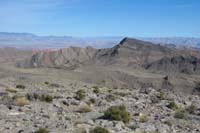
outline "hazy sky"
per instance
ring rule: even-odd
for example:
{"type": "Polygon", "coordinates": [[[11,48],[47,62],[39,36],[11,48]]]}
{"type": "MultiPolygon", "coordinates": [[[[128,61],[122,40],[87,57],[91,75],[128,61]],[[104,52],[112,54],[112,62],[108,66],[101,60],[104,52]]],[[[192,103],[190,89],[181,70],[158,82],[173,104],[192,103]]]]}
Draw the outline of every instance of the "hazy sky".
{"type": "Polygon", "coordinates": [[[200,37],[200,0],[0,0],[0,32],[27,32],[42,35],[57,35],[80,36],[125,36],[148,37],[152,37],[159,36],[157,37],[178,36],[187,36],[200,37]]]}

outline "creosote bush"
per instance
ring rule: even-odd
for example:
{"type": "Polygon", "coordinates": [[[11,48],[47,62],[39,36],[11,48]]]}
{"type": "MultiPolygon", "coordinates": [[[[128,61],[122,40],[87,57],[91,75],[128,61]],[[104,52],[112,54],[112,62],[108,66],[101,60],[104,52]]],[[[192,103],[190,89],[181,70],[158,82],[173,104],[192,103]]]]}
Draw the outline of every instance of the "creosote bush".
{"type": "Polygon", "coordinates": [[[42,101],[48,102],[49,103],[53,101],[53,96],[47,95],[42,95],[40,99],[42,101]]]}
{"type": "Polygon", "coordinates": [[[187,113],[183,110],[179,110],[175,112],[174,117],[175,118],[182,119],[186,119],[187,117],[187,113]]]}
{"type": "Polygon", "coordinates": [[[78,90],[76,93],[75,99],[80,100],[84,99],[86,96],[86,92],[83,90],[78,90]]]}
{"type": "Polygon", "coordinates": [[[93,92],[97,94],[101,93],[100,92],[99,88],[96,86],[92,87],[94,88],[93,92]]]}
{"type": "Polygon", "coordinates": [[[173,110],[177,110],[178,108],[177,104],[175,102],[171,102],[166,106],[169,108],[173,110]]]}
{"type": "Polygon", "coordinates": [[[125,106],[115,106],[108,108],[104,113],[104,114],[103,118],[106,119],[110,120],[123,121],[125,123],[129,123],[129,122],[131,119],[130,113],[127,111],[125,106]]]}
{"type": "Polygon", "coordinates": [[[190,106],[186,108],[186,111],[191,114],[194,114],[196,109],[198,108],[196,106],[192,104],[191,106],[190,104],[190,106]]]}
{"type": "Polygon", "coordinates": [[[89,132],[92,133],[110,133],[108,130],[108,129],[101,127],[96,127],[91,131],[89,132]]]}
{"type": "Polygon", "coordinates": [[[51,133],[45,128],[40,128],[40,129],[34,132],[35,133],[51,133]]]}
{"type": "Polygon", "coordinates": [[[24,85],[18,84],[20,85],[16,85],[16,88],[21,89],[25,89],[26,87],[24,85]]]}

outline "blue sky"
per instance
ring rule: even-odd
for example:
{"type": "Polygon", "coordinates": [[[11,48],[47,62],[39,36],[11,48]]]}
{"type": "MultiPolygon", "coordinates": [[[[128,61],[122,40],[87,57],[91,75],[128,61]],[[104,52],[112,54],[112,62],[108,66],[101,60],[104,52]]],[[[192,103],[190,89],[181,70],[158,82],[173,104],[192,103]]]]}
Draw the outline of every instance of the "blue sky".
{"type": "Polygon", "coordinates": [[[53,35],[84,36],[120,36],[143,37],[172,37],[176,36],[193,37],[200,37],[200,0],[0,0],[0,32],[27,32],[42,35],[53,35]]]}

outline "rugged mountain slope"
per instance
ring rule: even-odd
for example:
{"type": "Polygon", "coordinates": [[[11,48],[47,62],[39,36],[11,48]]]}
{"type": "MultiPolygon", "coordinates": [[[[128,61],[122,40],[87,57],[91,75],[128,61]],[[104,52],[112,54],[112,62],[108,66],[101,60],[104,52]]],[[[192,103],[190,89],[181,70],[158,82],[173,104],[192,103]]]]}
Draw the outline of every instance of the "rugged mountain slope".
{"type": "Polygon", "coordinates": [[[161,59],[162,57],[166,56],[170,56],[173,54],[174,50],[167,47],[162,46],[158,45],[155,45],[149,42],[140,41],[135,39],[125,38],[119,44],[112,48],[102,49],[97,50],[89,47],[85,48],[72,47],[56,51],[42,52],[37,53],[33,55],[31,59],[29,59],[24,62],[18,64],[18,66],[23,67],[59,67],[57,68],[66,67],[75,67],[86,63],[90,64],[107,65],[123,65],[128,66],[126,65],[141,64],[146,63],[161,59]]]}
{"type": "Polygon", "coordinates": [[[95,49],[91,47],[82,48],[76,47],[72,47],[54,51],[47,51],[39,52],[35,54],[30,58],[25,61],[17,63],[17,66],[22,67],[43,67],[66,68],[74,68],[78,67],[82,65],[89,65],[93,64],[100,65],[108,65],[125,66],[144,65],[146,69],[157,70],[181,72],[186,72],[190,73],[198,71],[198,66],[200,54],[200,50],[196,49],[192,49],[188,48],[180,49],[165,47],[167,46],[156,45],[152,43],[134,39],[128,38],[124,38],[120,43],[112,48],[102,49],[95,49]],[[196,62],[196,64],[193,63],[196,62]]]}
{"type": "Polygon", "coordinates": [[[19,67],[46,67],[65,68],[73,68],[83,64],[92,58],[96,52],[96,50],[90,47],[85,48],[71,47],[69,48],[61,49],[57,51],[42,51],[35,54],[29,59],[26,60],[22,62],[18,62],[17,65],[19,67]]]}
{"type": "Polygon", "coordinates": [[[179,55],[181,56],[177,56],[169,58],[167,57],[149,64],[145,65],[145,68],[149,70],[161,71],[168,72],[174,72],[172,73],[176,72],[189,74],[194,73],[199,74],[200,72],[200,59],[196,58],[198,57],[192,56],[183,56],[179,55]]]}
{"type": "Polygon", "coordinates": [[[141,64],[154,61],[162,58],[165,56],[172,56],[175,50],[170,48],[158,45],[152,44],[152,43],[134,39],[128,38],[124,38],[119,44],[114,47],[110,49],[99,50],[96,55],[96,57],[101,61],[99,62],[103,62],[106,64],[117,64],[126,65],[141,64]]]}

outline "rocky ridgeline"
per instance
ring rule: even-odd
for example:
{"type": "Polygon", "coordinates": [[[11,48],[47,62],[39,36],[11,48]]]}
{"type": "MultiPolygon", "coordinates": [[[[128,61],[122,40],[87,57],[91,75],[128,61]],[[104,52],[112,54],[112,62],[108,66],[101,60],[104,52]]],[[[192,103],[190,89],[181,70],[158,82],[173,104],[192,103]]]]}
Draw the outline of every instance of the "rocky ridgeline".
{"type": "Polygon", "coordinates": [[[173,132],[196,133],[200,132],[200,99],[199,95],[192,95],[184,96],[175,94],[171,91],[163,90],[155,90],[154,88],[148,87],[135,89],[127,88],[113,88],[101,87],[80,83],[70,83],[62,85],[48,82],[40,83],[29,82],[28,79],[23,79],[23,84],[14,84],[11,82],[9,86],[1,84],[0,89],[0,131],[3,133],[80,133],[142,133],[146,132],[149,133],[169,133],[173,132]]]}
{"type": "Polygon", "coordinates": [[[120,43],[112,48],[102,49],[95,49],[91,47],[82,48],[76,47],[72,47],[53,51],[49,51],[43,52],[45,51],[38,52],[32,55],[32,57],[25,60],[17,63],[17,66],[23,68],[51,67],[52,68],[75,69],[83,65],[87,66],[94,65],[101,65],[108,66],[106,65],[125,66],[135,66],[133,65],[145,66],[146,69],[151,70],[156,70],[167,72],[175,72],[194,73],[200,71],[199,61],[200,53],[199,49],[192,49],[188,48],[182,49],[178,49],[165,46],[157,45],[152,43],[134,39],[128,38],[124,38],[120,43]]]}

